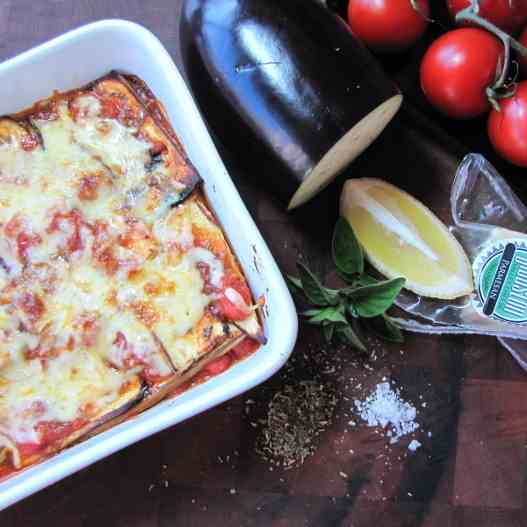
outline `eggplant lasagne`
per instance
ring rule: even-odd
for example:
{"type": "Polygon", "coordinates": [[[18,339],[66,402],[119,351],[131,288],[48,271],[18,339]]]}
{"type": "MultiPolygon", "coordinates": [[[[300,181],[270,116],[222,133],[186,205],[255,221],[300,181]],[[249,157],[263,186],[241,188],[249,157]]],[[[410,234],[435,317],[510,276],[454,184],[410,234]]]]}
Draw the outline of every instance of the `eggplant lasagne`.
{"type": "Polygon", "coordinates": [[[200,178],[186,156],[160,104],[141,80],[135,77],[113,73],[81,89],[51,96],[21,114],[0,118],[0,478],[35,463],[75,441],[113,425],[157,403],[209,367],[208,373],[221,371],[233,359],[255,349],[262,331],[244,275],[201,191],[200,178]]]}

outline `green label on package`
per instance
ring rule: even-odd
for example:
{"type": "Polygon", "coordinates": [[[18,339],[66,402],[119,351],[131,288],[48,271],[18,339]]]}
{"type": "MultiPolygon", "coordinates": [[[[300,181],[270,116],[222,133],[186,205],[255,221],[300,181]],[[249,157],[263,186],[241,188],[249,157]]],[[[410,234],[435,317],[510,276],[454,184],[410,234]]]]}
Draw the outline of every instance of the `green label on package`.
{"type": "Polygon", "coordinates": [[[519,324],[527,323],[527,240],[509,239],[494,242],[486,247],[476,258],[473,265],[474,275],[478,298],[477,303],[478,310],[489,317],[507,322],[519,324]]]}

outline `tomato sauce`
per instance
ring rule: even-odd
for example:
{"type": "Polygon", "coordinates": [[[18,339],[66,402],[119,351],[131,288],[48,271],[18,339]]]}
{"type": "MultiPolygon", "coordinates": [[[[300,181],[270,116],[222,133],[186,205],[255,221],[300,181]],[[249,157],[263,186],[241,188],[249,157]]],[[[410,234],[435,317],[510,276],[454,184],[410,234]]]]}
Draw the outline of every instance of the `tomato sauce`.
{"type": "Polygon", "coordinates": [[[7,238],[16,239],[17,255],[21,263],[27,264],[28,260],[28,251],[31,247],[39,244],[42,242],[42,238],[38,234],[34,234],[26,232],[27,226],[24,218],[19,215],[15,215],[4,225],[4,232],[7,238]]]}
{"type": "Polygon", "coordinates": [[[138,127],[141,123],[143,116],[139,108],[129,105],[126,97],[118,93],[108,94],[97,94],[101,105],[100,116],[104,118],[113,119],[117,120],[127,127],[138,127]]]}
{"type": "Polygon", "coordinates": [[[93,174],[88,174],[82,177],[80,182],[78,195],[80,200],[87,201],[95,201],[98,197],[99,188],[103,181],[103,176],[99,173],[91,173],[93,174]]]}
{"type": "Polygon", "coordinates": [[[25,264],[28,260],[28,256],[27,253],[30,247],[40,244],[42,242],[42,238],[36,234],[29,234],[22,232],[17,235],[17,247],[18,257],[21,262],[25,264]]]}
{"type": "Polygon", "coordinates": [[[19,305],[23,312],[27,315],[29,320],[34,323],[40,319],[43,314],[45,310],[45,305],[44,303],[38,294],[30,292],[24,292],[21,296],[19,301],[19,305]]]}
{"type": "Polygon", "coordinates": [[[39,144],[38,138],[35,135],[31,134],[27,134],[22,137],[22,138],[20,143],[24,151],[29,152],[36,148],[39,144]]]}
{"type": "Polygon", "coordinates": [[[251,338],[247,337],[224,355],[217,358],[209,363],[190,380],[180,386],[172,392],[171,398],[177,397],[189,389],[225,372],[234,365],[252,355],[260,347],[260,343],[251,338]]]}
{"type": "Polygon", "coordinates": [[[83,222],[81,213],[76,208],[67,213],[56,213],[47,229],[48,234],[61,230],[61,222],[64,221],[69,223],[73,228],[73,232],[68,240],[67,245],[68,249],[72,253],[83,249],[83,244],[81,234],[81,229],[83,222]]]}

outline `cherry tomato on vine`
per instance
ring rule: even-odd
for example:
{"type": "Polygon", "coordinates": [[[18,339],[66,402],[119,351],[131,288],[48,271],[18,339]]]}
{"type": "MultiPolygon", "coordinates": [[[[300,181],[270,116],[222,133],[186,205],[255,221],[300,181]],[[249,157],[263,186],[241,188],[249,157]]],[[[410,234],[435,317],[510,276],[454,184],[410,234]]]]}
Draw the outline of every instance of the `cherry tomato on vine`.
{"type": "MultiPolygon", "coordinates": [[[[480,6],[478,15],[509,33],[515,33],[527,20],[527,0],[480,0],[480,6]]],[[[471,0],[447,0],[449,10],[453,18],[460,11],[471,6],[471,0]]]]}
{"type": "Polygon", "coordinates": [[[423,58],[420,70],[421,88],[432,105],[445,114],[455,118],[465,119],[478,116],[490,109],[490,103],[486,95],[486,88],[492,85],[499,71],[504,51],[501,42],[495,37],[486,31],[475,28],[461,28],[446,33],[433,42],[423,58]]]}
{"type": "Polygon", "coordinates": [[[489,116],[487,129],[489,138],[495,149],[503,158],[516,165],[523,167],[527,167],[527,81],[523,81],[517,85],[516,91],[513,96],[499,100],[500,111],[493,109],[489,116]]]}
{"type": "Polygon", "coordinates": [[[428,0],[350,0],[348,7],[348,21],[354,35],[373,50],[383,52],[395,52],[405,50],[417,41],[425,31],[430,13],[428,0]]]}

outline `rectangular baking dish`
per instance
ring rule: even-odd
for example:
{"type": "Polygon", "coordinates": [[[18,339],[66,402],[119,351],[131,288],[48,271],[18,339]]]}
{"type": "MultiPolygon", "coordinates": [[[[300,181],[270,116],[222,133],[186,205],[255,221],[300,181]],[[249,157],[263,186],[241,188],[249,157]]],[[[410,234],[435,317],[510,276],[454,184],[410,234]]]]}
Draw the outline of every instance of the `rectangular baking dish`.
{"type": "Polygon", "coordinates": [[[278,267],[235,188],[213,144],[198,110],[179,72],[164,47],[153,34],[141,26],[124,20],[105,20],[81,27],[0,64],[0,115],[19,111],[28,107],[38,100],[50,96],[53,90],[63,91],[79,87],[114,69],[140,76],[165,106],[174,129],[182,141],[190,158],[204,180],[204,190],[242,265],[255,296],[263,295],[266,302],[264,324],[268,342],[252,356],[224,373],[174,399],[163,402],[140,415],[97,436],[69,448],[46,461],[0,483],[0,510],[21,499],[122,448],[217,405],[263,382],[279,369],[289,357],[296,339],[298,322],[293,302],[278,267]]]}

